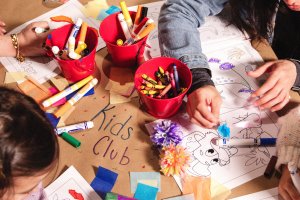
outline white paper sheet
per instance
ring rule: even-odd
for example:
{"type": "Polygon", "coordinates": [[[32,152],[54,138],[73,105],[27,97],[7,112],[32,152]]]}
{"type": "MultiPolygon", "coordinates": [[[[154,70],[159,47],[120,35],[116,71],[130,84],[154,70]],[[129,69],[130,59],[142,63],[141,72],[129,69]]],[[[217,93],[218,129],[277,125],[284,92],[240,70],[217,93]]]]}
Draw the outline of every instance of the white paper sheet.
{"type": "MultiPolygon", "coordinates": [[[[55,70],[58,66],[55,60],[48,57],[26,58],[25,62],[19,63],[15,58],[7,57],[0,57],[0,61],[9,72],[24,72],[32,77],[40,83],[43,83],[53,77],[60,73],[59,69],[55,70]]],[[[99,30],[100,22],[84,15],[82,11],[83,11],[84,7],[79,1],[75,0],[70,0],[61,6],[54,9],[40,16],[21,25],[14,29],[10,32],[8,34],[20,32],[24,27],[32,22],[39,21],[48,21],[51,28],[52,29],[60,27],[67,23],[61,22],[51,22],[50,17],[61,15],[67,16],[71,18],[75,21],[79,18],[82,18],[89,26],[93,27],[97,30],[99,30]]],[[[104,42],[99,36],[97,50],[98,50],[106,46],[104,42]]]]}
{"type": "Polygon", "coordinates": [[[258,192],[243,196],[241,196],[236,198],[230,199],[233,200],[279,200],[278,192],[278,188],[276,187],[271,189],[258,192]]]}
{"type": "Polygon", "coordinates": [[[98,195],[86,181],[74,167],[75,166],[70,166],[67,170],[45,189],[45,191],[49,200],[58,200],[73,199],[73,197],[69,194],[69,190],[74,190],[78,193],[81,193],[85,200],[102,200],[98,195]]]}

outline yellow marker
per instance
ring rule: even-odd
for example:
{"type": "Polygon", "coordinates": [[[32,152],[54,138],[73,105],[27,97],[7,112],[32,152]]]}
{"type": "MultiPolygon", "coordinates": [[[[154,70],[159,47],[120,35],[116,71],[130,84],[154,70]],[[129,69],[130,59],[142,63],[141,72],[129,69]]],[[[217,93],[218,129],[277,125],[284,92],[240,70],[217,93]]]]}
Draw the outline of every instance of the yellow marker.
{"type": "Polygon", "coordinates": [[[133,26],[133,23],[129,12],[126,5],[125,1],[121,1],[120,4],[121,9],[124,16],[126,22],[129,29],[130,30],[132,30],[133,26]]]}
{"type": "Polygon", "coordinates": [[[83,42],[84,43],[79,43],[78,41],[77,49],[76,47],[75,53],[80,54],[81,54],[82,51],[87,48],[87,45],[83,42]]]}
{"type": "Polygon", "coordinates": [[[91,89],[98,83],[98,80],[95,78],[94,78],[81,89],[69,100],[62,106],[56,111],[53,114],[58,118],[60,117],[65,113],[77,102],[91,89]]]}
{"type": "Polygon", "coordinates": [[[42,103],[42,104],[44,107],[48,107],[55,103],[56,102],[82,87],[87,83],[93,79],[93,76],[89,76],[84,79],[76,83],[62,91],[49,98],[42,103]]]}
{"type": "Polygon", "coordinates": [[[116,43],[118,47],[119,46],[122,46],[123,44],[123,40],[122,39],[118,39],[116,43]]]}

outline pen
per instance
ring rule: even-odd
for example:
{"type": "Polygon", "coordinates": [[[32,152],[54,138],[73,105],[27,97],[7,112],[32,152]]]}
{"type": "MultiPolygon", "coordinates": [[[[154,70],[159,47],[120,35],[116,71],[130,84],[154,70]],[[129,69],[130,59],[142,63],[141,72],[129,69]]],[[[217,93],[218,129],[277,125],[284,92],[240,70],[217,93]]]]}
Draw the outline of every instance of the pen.
{"type": "Polygon", "coordinates": [[[91,89],[98,83],[98,80],[95,78],[94,78],[82,88],[69,100],[66,103],[53,113],[55,117],[56,116],[58,118],[60,117],[66,112],[77,102],[91,89]]]}
{"type": "Polygon", "coordinates": [[[69,87],[62,91],[49,98],[42,103],[42,104],[44,107],[48,107],[55,103],[56,102],[82,87],[91,80],[93,79],[93,75],[92,77],[91,75],[87,77],[69,87]]]}
{"type": "Polygon", "coordinates": [[[294,162],[289,162],[288,164],[288,168],[290,172],[291,177],[294,185],[298,192],[300,192],[300,177],[298,173],[297,167],[294,162]]]}
{"type": "Polygon", "coordinates": [[[271,146],[276,144],[276,138],[256,138],[242,139],[238,139],[233,138],[229,139],[216,139],[211,141],[216,145],[221,146],[271,146]]]}
{"type": "Polygon", "coordinates": [[[89,129],[94,127],[94,123],[91,121],[86,121],[88,122],[84,122],[70,125],[62,127],[59,127],[55,129],[55,132],[59,135],[63,133],[64,132],[70,133],[73,132],[89,129]]]}
{"type": "Polygon", "coordinates": [[[124,16],[124,18],[126,22],[129,29],[130,30],[132,30],[132,26],[133,26],[132,20],[126,5],[125,1],[121,1],[120,4],[121,9],[124,16]]]}

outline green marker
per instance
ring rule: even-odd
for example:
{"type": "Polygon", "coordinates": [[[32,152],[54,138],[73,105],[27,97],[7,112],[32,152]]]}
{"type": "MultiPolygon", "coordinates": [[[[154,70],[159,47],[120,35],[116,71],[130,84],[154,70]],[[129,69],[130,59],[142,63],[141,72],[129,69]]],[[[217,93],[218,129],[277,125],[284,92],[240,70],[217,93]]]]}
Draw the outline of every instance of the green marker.
{"type": "Polygon", "coordinates": [[[61,135],[62,138],[70,144],[76,148],[80,147],[81,143],[80,141],[79,141],[75,138],[69,134],[65,132],[64,131],[61,135]]]}

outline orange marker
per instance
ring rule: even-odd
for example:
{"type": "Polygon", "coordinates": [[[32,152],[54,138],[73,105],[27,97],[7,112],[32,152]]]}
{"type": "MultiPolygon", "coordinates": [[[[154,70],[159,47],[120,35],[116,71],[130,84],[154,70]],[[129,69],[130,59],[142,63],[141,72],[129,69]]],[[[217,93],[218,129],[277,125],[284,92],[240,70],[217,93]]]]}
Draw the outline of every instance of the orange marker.
{"type": "Polygon", "coordinates": [[[126,46],[132,44],[137,41],[143,38],[149,34],[155,27],[155,24],[153,23],[149,23],[147,27],[144,27],[146,28],[142,30],[133,38],[131,38],[124,43],[123,46],[126,46]]]}
{"type": "Polygon", "coordinates": [[[86,42],[85,41],[87,31],[87,27],[88,27],[87,23],[83,22],[81,26],[79,39],[78,44],[86,42]]]}
{"type": "Polygon", "coordinates": [[[55,112],[53,114],[58,118],[62,116],[65,113],[78,101],[91,89],[98,83],[98,80],[95,78],[94,78],[81,89],[69,100],[61,107],[55,112]]]}
{"type": "Polygon", "coordinates": [[[134,32],[134,30],[138,27],[140,20],[141,14],[142,6],[138,5],[138,6],[135,18],[132,32],[134,32]]]}

